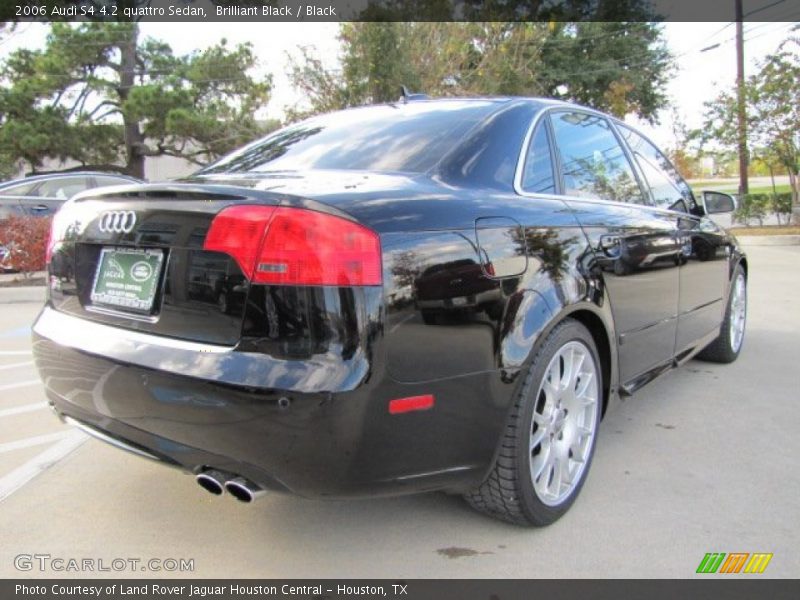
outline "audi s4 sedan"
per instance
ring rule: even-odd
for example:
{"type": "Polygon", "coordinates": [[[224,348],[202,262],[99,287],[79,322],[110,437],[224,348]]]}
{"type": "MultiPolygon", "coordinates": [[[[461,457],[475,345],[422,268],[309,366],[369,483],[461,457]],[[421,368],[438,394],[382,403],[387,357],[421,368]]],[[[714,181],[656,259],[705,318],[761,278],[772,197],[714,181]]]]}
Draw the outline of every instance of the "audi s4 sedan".
{"type": "Polygon", "coordinates": [[[519,525],[549,525],[570,509],[588,476],[603,414],[623,397],[694,356],[717,362],[733,362],[741,351],[745,328],[748,263],[735,240],[708,216],[734,209],[734,198],[717,192],[696,196],[661,151],[642,134],[622,122],[588,108],[544,99],[489,98],[408,101],[346,110],[291,125],[230,154],[181,182],[137,185],[83,193],[67,202],[54,220],[50,246],[48,300],[34,326],[34,354],[50,403],[62,418],[118,447],[192,473],[204,490],[249,502],[272,490],[325,498],[394,495],[440,490],[461,494],[476,509],[519,525]]]}

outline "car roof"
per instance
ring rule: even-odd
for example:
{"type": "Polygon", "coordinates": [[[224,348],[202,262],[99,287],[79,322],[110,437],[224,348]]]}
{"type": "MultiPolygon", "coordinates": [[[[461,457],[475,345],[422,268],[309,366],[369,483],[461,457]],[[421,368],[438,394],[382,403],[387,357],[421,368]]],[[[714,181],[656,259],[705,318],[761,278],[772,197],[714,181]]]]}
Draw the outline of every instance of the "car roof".
{"type": "Polygon", "coordinates": [[[109,172],[93,171],[66,171],[62,172],[50,173],[45,174],[33,175],[15,179],[0,183],[0,189],[20,184],[49,180],[58,178],[96,176],[115,177],[134,182],[140,182],[141,180],[125,174],[109,172]]]}
{"type": "MultiPolygon", "coordinates": [[[[572,102],[552,98],[531,96],[453,96],[435,98],[421,97],[411,98],[405,101],[401,98],[393,102],[377,104],[370,104],[351,107],[343,110],[366,109],[378,106],[401,106],[405,104],[424,104],[437,105],[450,103],[462,105],[471,102],[496,104],[496,109],[489,112],[492,114],[508,105],[523,103],[531,105],[538,110],[555,107],[571,108],[589,112],[619,121],[617,117],[591,107],[572,102]]],[[[320,116],[333,113],[324,113],[320,116]]]]}

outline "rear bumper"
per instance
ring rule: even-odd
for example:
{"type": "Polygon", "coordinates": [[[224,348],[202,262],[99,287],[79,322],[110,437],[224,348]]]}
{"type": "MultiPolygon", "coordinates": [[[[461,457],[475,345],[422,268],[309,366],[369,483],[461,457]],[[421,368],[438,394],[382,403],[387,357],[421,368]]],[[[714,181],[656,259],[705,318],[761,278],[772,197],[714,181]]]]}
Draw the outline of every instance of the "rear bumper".
{"type": "Polygon", "coordinates": [[[495,371],[424,384],[402,384],[382,375],[382,369],[355,355],[350,361],[326,364],[324,357],[305,366],[265,355],[177,341],[89,322],[46,307],[34,326],[34,356],[49,399],[57,411],[126,444],[193,473],[209,467],[241,475],[267,489],[287,491],[301,495],[341,497],[391,495],[441,489],[461,491],[477,485],[489,469],[505,419],[507,403],[496,398],[498,390],[512,387],[495,371]],[[387,408],[390,399],[433,392],[437,404],[429,411],[390,415],[387,408]]]}

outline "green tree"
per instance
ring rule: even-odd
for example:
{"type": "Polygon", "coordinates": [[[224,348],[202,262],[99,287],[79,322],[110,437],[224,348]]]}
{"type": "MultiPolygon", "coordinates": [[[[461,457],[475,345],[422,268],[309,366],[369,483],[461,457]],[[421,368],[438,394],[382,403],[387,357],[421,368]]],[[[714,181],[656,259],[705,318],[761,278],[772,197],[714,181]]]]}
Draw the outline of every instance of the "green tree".
{"type": "Polygon", "coordinates": [[[152,39],[140,39],[137,23],[53,23],[43,51],[18,50],[5,59],[2,69],[3,87],[0,92],[0,169],[22,160],[34,171],[48,158],[73,159],[86,166],[122,162],[124,172],[143,177],[145,157],[170,155],[202,164],[264,133],[268,128],[255,120],[254,112],[268,101],[272,78],[255,79],[248,73],[257,63],[249,43],[229,47],[225,40],[207,49],[182,56],[175,55],[168,44],[152,39]]]}
{"type": "Polygon", "coordinates": [[[663,41],[661,28],[657,24],[638,22],[556,23],[485,22],[480,23],[369,22],[342,24],[340,32],[342,50],[340,71],[326,70],[320,60],[307,51],[293,65],[292,79],[295,86],[308,95],[311,113],[374,102],[395,101],[402,86],[434,96],[469,95],[513,95],[546,96],[576,101],[622,116],[632,113],[651,121],[667,101],[662,89],[672,67],[672,59],[663,41]]]}
{"type": "MultiPolygon", "coordinates": [[[[789,176],[794,205],[800,203],[800,106],[800,38],[790,37],[782,42],[777,51],[765,59],[755,74],[748,78],[745,84],[745,98],[747,106],[749,144],[755,154],[765,160],[776,161],[785,168],[789,176]]],[[[697,135],[706,143],[712,140],[724,148],[736,148],[736,98],[734,90],[725,90],[707,104],[704,126],[697,135]]]]}
{"type": "Polygon", "coordinates": [[[790,37],[779,46],[778,51],[767,58],[752,81],[751,128],[756,144],[766,147],[780,162],[786,168],[789,175],[794,205],[800,204],[800,111],[800,37],[790,37]]]}

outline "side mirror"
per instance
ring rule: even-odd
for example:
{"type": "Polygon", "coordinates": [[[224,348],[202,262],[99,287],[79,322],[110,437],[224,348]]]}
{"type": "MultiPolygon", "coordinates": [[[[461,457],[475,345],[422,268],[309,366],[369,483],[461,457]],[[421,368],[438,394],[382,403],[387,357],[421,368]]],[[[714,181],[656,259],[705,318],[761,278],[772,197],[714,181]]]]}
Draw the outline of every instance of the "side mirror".
{"type": "Polygon", "coordinates": [[[729,194],[715,191],[703,191],[701,196],[703,205],[704,212],[708,215],[712,214],[727,213],[735,212],[737,205],[735,197],[729,194]]]}

